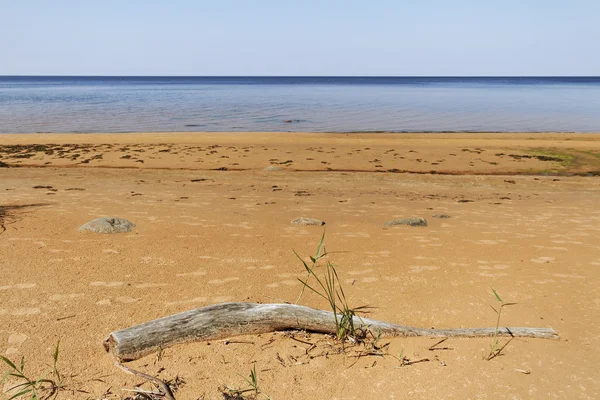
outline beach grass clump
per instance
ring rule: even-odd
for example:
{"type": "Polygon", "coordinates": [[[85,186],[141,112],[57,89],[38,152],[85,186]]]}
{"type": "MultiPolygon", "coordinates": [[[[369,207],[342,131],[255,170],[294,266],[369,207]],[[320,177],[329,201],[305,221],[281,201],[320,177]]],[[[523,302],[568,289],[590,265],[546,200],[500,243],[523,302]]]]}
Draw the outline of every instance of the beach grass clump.
{"type": "Polygon", "coordinates": [[[323,233],[314,257],[310,256],[310,263],[307,263],[295,250],[294,253],[302,263],[306,272],[306,277],[303,279],[298,278],[302,285],[302,290],[296,302],[298,303],[306,289],[327,301],[334,316],[336,331],[336,338],[343,342],[349,340],[355,343],[360,342],[365,339],[368,333],[368,329],[362,325],[358,326],[354,323],[358,313],[368,307],[350,307],[339,278],[336,265],[326,259],[325,266],[325,270],[322,276],[319,276],[316,271],[319,261],[328,255],[324,245],[325,233],[323,233]],[[308,283],[311,279],[315,283],[308,283]]]}
{"type": "Polygon", "coordinates": [[[543,161],[551,160],[557,163],[558,168],[554,168],[547,170],[540,171],[541,173],[586,175],[589,173],[595,174],[600,168],[600,152],[594,150],[568,149],[560,150],[552,148],[535,148],[531,150],[532,156],[543,161]]]}
{"type": "Polygon", "coordinates": [[[18,366],[6,357],[0,355],[0,360],[9,368],[0,382],[1,386],[10,378],[16,379],[17,383],[8,389],[9,396],[8,400],[28,397],[32,400],[48,399],[57,395],[59,390],[63,387],[63,379],[57,367],[59,352],[60,340],[56,346],[52,356],[53,362],[51,368],[35,379],[25,374],[25,359],[23,355],[18,366]],[[17,393],[10,393],[16,391],[17,393]]]}
{"type": "Polygon", "coordinates": [[[256,369],[256,364],[253,364],[253,366],[248,377],[243,377],[246,383],[246,388],[241,389],[237,389],[227,386],[225,388],[226,390],[222,392],[224,399],[229,400],[256,400],[263,398],[267,400],[271,400],[271,397],[263,392],[259,385],[258,379],[258,375],[256,369]]]}
{"type": "Polygon", "coordinates": [[[486,356],[485,359],[489,361],[496,357],[500,355],[504,349],[512,339],[512,337],[503,344],[502,345],[498,337],[500,324],[503,308],[517,304],[513,302],[505,302],[493,288],[491,289],[496,299],[501,305],[497,308],[490,306],[496,312],[497,316],[494,335],[491,343],[489,352],[486,356]]]}
{"type": "Polygon", "coordinates": [[[567,169],[572,167],[577,164],[578,157],[574,154],[570,152],[560,152],[556,149],[551,149],[537,148],[532,150],[532,155],[538,159],[542,161],[554,161],[558,163],[561,168],[567,169]]]}

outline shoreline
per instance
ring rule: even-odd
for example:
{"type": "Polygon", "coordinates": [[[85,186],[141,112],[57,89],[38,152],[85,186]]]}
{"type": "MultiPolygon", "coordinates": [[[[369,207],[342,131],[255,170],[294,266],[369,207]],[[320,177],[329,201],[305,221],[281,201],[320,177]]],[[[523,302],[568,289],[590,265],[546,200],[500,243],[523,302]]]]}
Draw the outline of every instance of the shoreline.
{"type": "Polygon", "coordinates": [[[455,175],[559,175],[600,176],[600,133],[572,134],[540,133],[536,134],[478,133],[448,134],[408,133],[354,133],[350,134],[267,132],[183,132],[145,133],[60,134],[0,134],[0,165],[11,167],[59,167],[199,170],[261,170],[270,166],[287,171],[336,171],[344,173],[363,172],[455,175]]]}
{"type": "Polygon", "coordinates": [[[124,136],[138,135],[151,136],[173,135],[177,136],[186,135],[203,135],[227,136],[236,135],[312,135],[343,135],[358,136],[363,135],[367,136],[380,135],[383,137],[390,136],[409,136],[448,135],[448,137],[471,137],[475,135],[483,137],[504,137],[508,136],[521,137],[524,135],[535,135],[533,136],[545,135],[558,138],[564,136],[572,136],[579,137],[596,136],[600,139],[600,131],[571,131],[567,132],[557,131],[537,131],[533,132],[513,131],[404,131],[400,132],[388,131],[330,131],[326,132],[310,131],[137,131],[121,132],[101,131],[99,132],[33,132],[29,133],[9,132],[0,133],[0,137],[4,137],[55,136],[103,136],[107,135],[124,136]]]}

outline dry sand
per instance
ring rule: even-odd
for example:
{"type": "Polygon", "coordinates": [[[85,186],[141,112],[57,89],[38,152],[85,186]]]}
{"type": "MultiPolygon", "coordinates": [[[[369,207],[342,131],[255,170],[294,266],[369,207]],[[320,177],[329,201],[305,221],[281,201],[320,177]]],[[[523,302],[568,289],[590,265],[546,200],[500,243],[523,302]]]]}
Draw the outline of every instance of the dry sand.
{"type": "MultiPolygon", "coordinates": [[[[172,134],[0,135],[0,161],[14,168],[0,168],[0,201],[6,230],[0,236],[0,354],[15,360],[24,355],[32,376],[47,370],[55,342],[62,341],[59,366],[68,387],[89,392],[62,392],[59,398],[118,399],[132,394],[121,391],[143,381],[115,369],[112,357],[104,352],[101,340],[112,331],[174,313],[223,301],[294,302],[300,292],[303,267],[291,250],[307,255],[314,253],[324,228],[289,224],[297,216],[325,220],[326,244],[332,261],[336,263],[351,306],[372,305],[371,318],[426,328],[495,326],[493,287],[508,301],[519,303],[506,309],[502,325],[554,327],[561,340],[514,339],[495,360],[485,361],[491,339],[449,339],[442,346],[450,349],[429,351],[436,339],[404,338],[382,340],[391,356],[356,356],[355,349],[341,355],[333,339],[323,335],[296,333],[296,339],[317,344],[312,347],[279,333],[176,346],[128,365],[163,379],[183,378],[177,399],[221,399],[220,386],[245,387],[244,378],[255,364],[261,388],[274,399],[532,398],[593,399],[600,393],[600,183],[600,134],[351,134],[232,133],[228,134],[172,134]],[[131,233],[104,235],[77,231],[81,224],[104,215],[124,217],[138,224],[131,233]],[[414,216],[428,219],[428,227],[383,227],[386,220],[414,216]],[[425,358],[431,360],[401,367],[399,353],[413,361],[425,358]],[[277,165],[282,171],[263,171],[269,165],[277,165]],[[432,218],[433,214],[449,214],[451,219],[432,218]]],[[[326,304],[307,292],[301,303],[324,309],[326,304]]]]}

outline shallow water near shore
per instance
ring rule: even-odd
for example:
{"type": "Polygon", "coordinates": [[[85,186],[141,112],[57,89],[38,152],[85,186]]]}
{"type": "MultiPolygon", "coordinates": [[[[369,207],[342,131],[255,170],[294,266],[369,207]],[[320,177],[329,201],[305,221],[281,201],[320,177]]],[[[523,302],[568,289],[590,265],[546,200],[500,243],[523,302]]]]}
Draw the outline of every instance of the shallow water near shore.
{"type": "Polygon", "coordinates": [[[359,77],[8,77],[0,77],[0,133],[66,132],[263,131],[335,132],[375,131],[488,132],[579,132],[600,131],[600,77],[523,77],[519,78],[453,77],[397,77],[393,78],[359,77]]]}

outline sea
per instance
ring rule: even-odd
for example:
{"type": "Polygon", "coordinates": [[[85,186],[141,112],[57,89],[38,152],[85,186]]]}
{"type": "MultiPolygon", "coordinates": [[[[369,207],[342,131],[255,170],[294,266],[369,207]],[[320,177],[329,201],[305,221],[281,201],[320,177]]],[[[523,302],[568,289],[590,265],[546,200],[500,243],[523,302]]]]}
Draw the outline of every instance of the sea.
{"type": "Polygon", "coordinates": [[[600,77],[141,77],[55,76],[0,76],[0,133],[54,133],[210,131],[372,132],[600,132],[600,77]]]}

